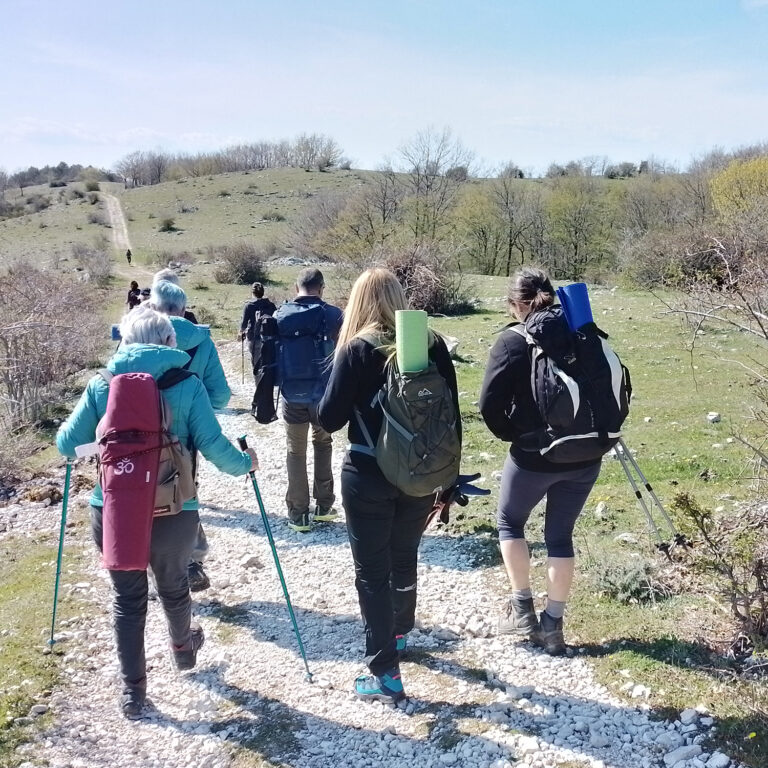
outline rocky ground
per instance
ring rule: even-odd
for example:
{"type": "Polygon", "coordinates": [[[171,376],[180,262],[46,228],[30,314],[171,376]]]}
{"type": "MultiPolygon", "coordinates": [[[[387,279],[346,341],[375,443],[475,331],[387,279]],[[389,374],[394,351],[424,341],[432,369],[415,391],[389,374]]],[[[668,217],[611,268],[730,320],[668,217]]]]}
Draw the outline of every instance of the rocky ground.
{"type": "MultiPolygon", "coordinates": [[[[591,667],[578,655],[554,660],[527,644],[494,634],[494,622],[504,600],[504,581],[499,567],[487,568],[488,539],[456,538],[431,529],[422,543],[419,572],[419,627],[409,638],[409,654],[401,668],[408,698],[401,708],[358,702],[351,693],[352,681],[362,670],[363,637],[343,516],[339,522],[318,524],[309,535],[294,534],[286,526],[283,501],[285,470],[283,424],[257,427],[246,409],[251,385],[240,386],[239,369],[232,379],[236,391],[232,407],[219,416],[225,433],[232,438],[246,431],[260,454],[259,481],[315,681],[308,684],[251,485],[246,479],[224,476],[204,461],[201,471],[201,515],[212,549],[206,566],[214,584],[195,603],[194,612],[208,637],[194,671],[180,675],[172,665],[160,606],[151,601],[146,635],[151,708],[143,721],[127,722],[117,710],[117,668],[110,627],[108,579],[93,554],[85,577],[65,573],[63,591],[79,596],[78,616],[60,625],[59,648],[64,648],[62,685],[32,715],[50,709],[53,721],[34,742],[21,746],[26,767],[50,765],[56,768],[170,768],[281,765],[301,767],[434,766],[565,768],[727,768],[730,758],[705,748],[708,732],[717,725],[705,712],[691,708],[674,720],[657,719],[644,701],[648,691],[627,678],[628,704],[595,681],[591,667]]],[[[55,530],[59,508],[37,502],[0,508],[0,536],[24,536],[43,526],[55,530]]],[[[81,516],[88,491],[82,490],[72,503],[81,516]]],[[[337,471],[344,448],[340,438],[336,459],[337,471]]]]}

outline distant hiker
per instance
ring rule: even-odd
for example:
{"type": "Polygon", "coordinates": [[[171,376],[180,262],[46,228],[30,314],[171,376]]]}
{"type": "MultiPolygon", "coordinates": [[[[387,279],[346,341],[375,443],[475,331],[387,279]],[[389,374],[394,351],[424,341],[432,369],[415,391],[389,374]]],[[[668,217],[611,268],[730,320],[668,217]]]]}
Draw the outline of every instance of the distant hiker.
{"type": "MultiPolygon", "coordinates": [[[[173,326],[166,316],[142,306],[125,315],[120,326],[123,344],[107,364],[107,369],[114,377],[109,385],[100,373],[90,380],[73,412],[57,432],[57,447],[61,453],[71,458],[75,457],[75,447],[95,441],[97,423],[105,414],[111,387],[126,373],[149,373],[156,380],[167,372],[185,367],[190,361],[188,353],[175,348],[176,341],[173,326]]],[[[172,659],[179,670],[192,669],[204,640],[202,629],[191,625],[191,602],[187,579],[187,569],[198,526],[198,501],[194,497],[178,514],[155,517],[152,523],[149,559],[168,626],[172,659]]],[[[142,716],[147,687],[144,639],[148,594],[147,570],[109,570],[114,592],[113,615],[115,638],[122,682],[120,705],[123,714],[131,720],[142,716]]],[[[221,471],[238,476],[258,467],[255,451],[241,452],[225,438],[213,412],[203,384],[196,376],[190,376],[162,392],[172,417],[171,431],[192,450],[198,450],[221,471]]],[[[93,538],[101,551],[104,533],[102,488],[97,484],[90,499],[93,538]]]]}
{"type": "Polygon", "coordinates": [[[137,281],[131,281],[126,303],[128,306],[129,311],[141,303],[141,294],[137,281]]]}
{"type": "MultiPolygon", "coordinates": [[[[414,626],[417,597],[417,555],[419,543],[435,501],[435,492],[420,496],[409,496],[387,480],[374,453],[367,446],[371,440],[375,445],[384,424],[383,408],[376,396],[384,393],[388,380],[388,361],[393,353],[396,311],[409,308],[404,292],[396,277],[386,269],[369,269],[354,283],[345,313],[329,383],[318,410],[318,421],[327,432],[335,432],[347,425],[350,447],[341,470],[341,490],[356,576],[356,583],[366,636],[365,661],[372,675],[357,677],[354,690],[360,698],[396,701],[405,696],[398,663],[406,647],[406,635],[414,626]]],[[[454,438],[460,448],[461,432],[456,376],[446,345],[440,337],[430,333],[428,355],[452,404],[454,438]]]]}
{"type": "Polygon", "coordinates": [[[131,265],[132,259],[132,254],[130,249],[129,248],[126,252],[126,258],[129,266],[131,265]]]}
{"type": "MultiPolygon", "coordinates": [[[[231,392],[215,345],[208,328],[193,324],[184,317],[186,294],[177,284],[162,279],[153,284],[150,307],[168,316],[175,333],[177,347],[187,353],[191,359],[185,367],[200,378],[207,393],[212,407],[216,409],[221,409],[226,407],[231,397],[231,392]]],[[[199,524],[197,541],[191,555],[188,572],[189,583],[191,592],[201,591],[210,587],[210,581],[202,565],[208,551],[208,543],[201,523],[199,524]]]]}
{"type": "Polygon", "coordinates": [[[253,372],[257,371],[259,350],[258,345],[259,334],[258,329],[259,318],[263,316],[272,316],[276,310],[275,304],[270,300],[264,297],[265,290],[263,284],[258,281],[251,285],[253,298],[245,303],[240,327],[239,340],[247,339],[251,355],[253,372]]]}
{"type": "MultiPolygon", "coordinates": [[[[480,411],[490,431],[498,438],[511,443],[501,477],[498,513],[498,524],[501,553],[513,592],[499,621],[499,632],[528,637],[552,655],[564,654],[563,616],[574,573],[573,529],[600,472],[601,458],[565,464],[551,462],[539,452],[539,434],[544,425],[532,391],[532,359],[525,333],[518,333],[511,327],[502,332],[491,349],[479,402],[480,411]],[[531,588],[529,548],[525,538],[525,526],[534,507],[546,496],[544,537],[547,550],[547,599],[545,609],[537,619],[531,588]]],[[[525,267],[511,279],[508,296],[509,311],[522,323],[555,304],[555,292],[548,276],[541,269],[525,267]]]]}
{"type": "MultiPolygon", "coordinates": [[[[153,276],[153,284],[163,280],[173,283],[178,286],[180,286],[179,278],[176,272],[170,268],[166,268],[159,271],[153,276]]],[[[190,322],[197,325],[198,323],[196,317],[192,311],[185,308],[183,317],[190,322]]]]}
{"type": "Polygon", "coordinates": [[[142,304],[147,302],[150,298],[151,290],[150,288],[142,288],[140,294],[140,300],[142,304]]]}
{"type": "Polygon", "coordinates": [[[332,438],[317,421],[317,406],[325,390],[330,359],[342,322],[342,313],[340,309],[323,301],[324,281],[322,273],[317,268],[306,268],[297,276],[295,300],[283,303],[274,314],[280,346],[280,386],[283,399],[283,417],[286,426],[288,486],[286,496],[290,529],[307,533],[310,529],[310,499],[306,457],[309,428],[311,424],[314,455],[313,495],[316,503],[312,518],[316,521],[329,521],[335,519],[332,465],[332,438]]]}

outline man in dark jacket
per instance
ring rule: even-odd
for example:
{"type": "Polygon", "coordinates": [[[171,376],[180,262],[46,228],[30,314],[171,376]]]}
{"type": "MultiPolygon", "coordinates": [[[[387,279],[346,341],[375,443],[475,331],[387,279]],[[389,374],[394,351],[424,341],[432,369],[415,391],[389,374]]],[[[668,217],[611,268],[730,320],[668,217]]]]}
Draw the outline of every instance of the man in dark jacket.
{"type": "MultiPolygon", "coordinates": [[[[296,398],[289,378],[282,381],[283,417],[286,426],[288,487],[286,497],[290,528],[299,532],[308,532],[310,528],[310,498],[306,457],[309,428],[311,424],[314,455],[314,471],[313,494],[316,504],[312,519],[319,521],[331,521],[338,515],[332,506],[335,501],[332,470],[332,436],[320,426],[317,417],[317,407],[327,382],[327,371],[322,360],[315,360],[318,379],[315,391],[317,396],[296,398]]],[[[341,309],[323,301],[324,281],[322,273],[317,268],[306,268],[298,275],[296,286],[297,295],[293,301],[285,302],[275,313],[279,335],[282,322],[318,305],[322,308],[323,333],[327,346],[325,353],[330,356],[340,331],[343,317],[341,309]]],[[[285,348],[283,358],[290,354],[285,348]]]]}
{"type": "Polygon", "coordinates": [[[239,340],[247,339],[252,362],[252,369],[255,376],[258,367],[260,352],[258,325],[259,318],[263,316],[272,316],[276,310],[275,304],[264,296],[264,287],[262,283],[256,282],[251,285],[253,298],[245,303],[240,327],[239,340]]]}

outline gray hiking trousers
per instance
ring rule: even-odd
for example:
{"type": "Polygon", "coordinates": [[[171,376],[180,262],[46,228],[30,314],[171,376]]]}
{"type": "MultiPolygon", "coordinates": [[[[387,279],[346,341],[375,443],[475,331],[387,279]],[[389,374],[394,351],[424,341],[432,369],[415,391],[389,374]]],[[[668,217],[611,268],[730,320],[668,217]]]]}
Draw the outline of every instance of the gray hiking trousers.
{"type": "MultiPolygon", "coordinates": [[[[177,515],[154,518],[151,536],[150,562],[156,583],[159,598],[166,616],[171,644],[180,647],[190,643],[191,601],[187,576],[190,557],[197,535],[199,519],[197,510],[184,510],[177,515]]],[[[146,668],[144,638],[148,598],[148,576],[145,570],[109,571],[114,591],[113,616],[116,646],[124,688],[146,688],[146,668]]],[[[91,506],[91,521],[93,538],[98,548],[102,550],[103,535],[102,508],[91,506]]]]}

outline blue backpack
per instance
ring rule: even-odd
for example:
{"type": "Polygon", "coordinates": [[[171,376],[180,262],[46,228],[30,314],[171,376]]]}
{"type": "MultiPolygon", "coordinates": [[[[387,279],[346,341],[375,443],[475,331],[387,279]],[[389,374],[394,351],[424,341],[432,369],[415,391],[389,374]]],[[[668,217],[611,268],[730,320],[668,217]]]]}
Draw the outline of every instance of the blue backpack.
{"type": "Polygon", "coordinates": [[[334,343],[328,331],[325,304],[321,301],[310,303],[288,301],[283,304],[274,315],[276,327],[275,386],[279,387],[285,401],[289,403],[314,404],[319,402],[325,390],[330,373],[330,362],[334,347],[334,343]]]}

